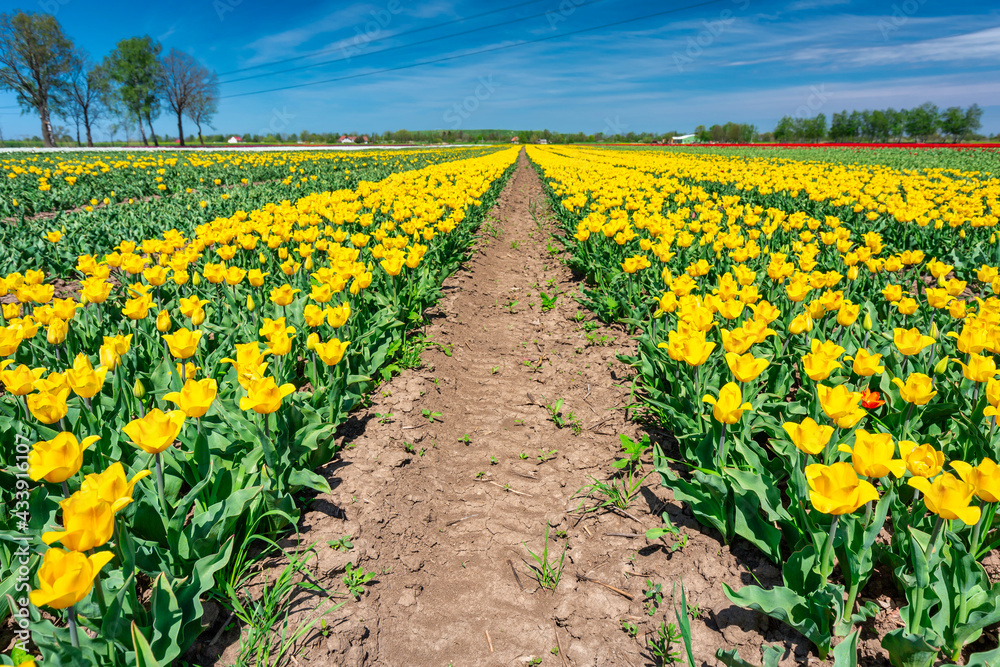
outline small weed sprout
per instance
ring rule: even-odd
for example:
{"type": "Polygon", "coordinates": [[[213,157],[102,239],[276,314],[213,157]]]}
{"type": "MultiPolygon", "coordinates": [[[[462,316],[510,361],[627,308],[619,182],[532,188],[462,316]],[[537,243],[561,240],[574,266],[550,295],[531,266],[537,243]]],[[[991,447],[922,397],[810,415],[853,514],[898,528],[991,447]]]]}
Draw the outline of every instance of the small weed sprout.
{"type": "Polygon", "coordinates": [[[568,549],[568,538],[565,543],[560,558],[549,561],[549,527],[546,523],[543,549],[539,555],[533,552],[523,543],[526,549],[537,565],[529,566],[540,587],[554,591],[558,585],[562,575],[566,553],[568,549]]]}

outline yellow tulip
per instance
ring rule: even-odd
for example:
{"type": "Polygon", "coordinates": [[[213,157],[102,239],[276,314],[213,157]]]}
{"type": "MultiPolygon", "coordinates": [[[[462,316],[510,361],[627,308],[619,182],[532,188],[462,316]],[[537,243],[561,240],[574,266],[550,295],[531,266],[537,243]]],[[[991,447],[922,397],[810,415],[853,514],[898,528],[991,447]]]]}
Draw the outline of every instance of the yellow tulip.
{"type": "Polygon", "coordinates": [[[751,403],[743,402],[742,393],[738,384],[731,382],[723,386],[717,398],[710,395],[705,395],[702,401],[713,405],[713,417],[722,424],[736,424],[740,419],[743,412],[752,409],[751,403]]]}
{"type": "Polygon", "coordinates": [[[46,340],[51,345],[58,345],[64,342],[68,333],[69,326],[67,322],[58,318],[54,318],[48,326],[46,340]]]}
{"type": "Polygon", "coordinates": [[[27,406],[32,415],[40,422],[47,425],[57,422],[65,416],[68,410],[67,399],[71,391],[68,387],[54,391],[45,391],[34,394],[26,395],[27,406]]]}
{"type": "Polygon", "coordinates": [[[112,512],[116,513],[132,502],[132,495],[134,487],[138,481],[152,474],[149,470],[139,471],[130,481],[126,477],[123,465],[119,462],[116,462],[100,473],[93,473],[86,476],[80,487],[81,492],[88,493],[96,493],[98,497],[111,505],[112,512]]]}
{"type": "Polygon", "coordinates": [[[127,334],[129,335],[104,336],[104,345],[113,345],[118,355],[123,356],[129,352],[133,334],[127,334]]]}
{"type": "Polygon", "coordinates": [[[666,347],[671,358],[679,361],[683,361],[694,368],[706,362],[716,344],[706,342],[703,334],[681,335],[676,332],[669,332],[669,343],[659,343],[660,347],[666,347]]]}
{"type": "Polygon", "coordinates": [[[107,375],[108,369],[104,367],[93,369],[85,354],[78,355],[73,368],[66,371],[64,375],[67,383],[74,393],[83,398],[91,398],[101,391],[107,375]]]}
{"type": "Polygon", "coordinates": [[[326,318],[326,312],[318,306],[314,304],[307,304],[304,308],[303,315],[306,325],[312,328],[318,327],[322,325],[326,318]]]}
{"type": "Polygon", "coordinates": [[[144,417],[135,419],[124,426],[123,430],[129,437],[132,443],[149,454],[158,454],[170,447],[177,438],[183,425],[185,418],[184,411],[176,410],[166,413],[157,408],[148,412],[144,417]]]}
{"type": "Polygon", "coordinates": [[[971,356],[968,364],[963,363],[960,359],[953,359],[963,367],[963,376],[967,379],[979,383],[985,382],[995,377],[998,373],[996,362],[992,356],[984,356],[977,354],[971,356]]]}
{"type": "Polygon", "coordinates": [[[46,544],[50,545],[58,541],[72,551],[86,551],[103,545],[112,537],[114,530],[114,515],[111,504],[107,503],[96,493],[92,491],[85,492],[81,490],[61,501],[63,531],[44,531],[41,539],[46,544]]]}
{"type": "Polygon", "coordinates": [[[181,328],[172,334],[164,335],[163,338],[167,343],[172,356],[177,359],[187,359],[194,355],[197,349],[202,334],[201,330],[190,331],[186,328],[181,328]]]}
{"type": "Polygon", "coordinates": [[[802,313],[793,318],[788,327],[789,332],[794,335],[798,335],[802,333],[811,331],[813,327],[813,319],[806,313],[802,313]]]}
{"type": "Polygon", "coordinates": [[[901,459],[893,459],[895,451],[892,435],[888,433],[869,433],[861,428],[854,432],[855,438],[854,447],[839,445],[838,450],[852,455],[852,464],[855,471],[860,475],[873,478],[879,478],[891,474],[898,478],[902,476],[906,468],[906,462],[901,459]]]}
{"type": "MultiPolygon", "coordinates": [[[[843,366],[836,359],[821,352],[813,352],[802,357],[803,369],[807,376],[814,381],[820,381],[826,379],[835,370],[843,366]]],[[[814,338],[813,343],[819,343],[814,338]]]]}
{"type": "Polygon", "coordinates": [[[945,472],[935,478],[932,482],[923,477],[912,477],[907,480],[908,485],[924,493],[924,501],[928,510],[946,520],[960,520],[967,525],[973,525],[979,521],[982,512],[979,507],[969,505],[977,489],[974,485],[961,480],[950,473],[945,472]]]}
{"type": "Polygon", "coordinates": [[[141,320],[146,318],[153,305],[153,300],[151,294],[140,297],[127,300],[122,311],[123,315],[133,320],[141,320]]]}
{"type": "Polygon", "coordinates": [[[739,355],[732,353],[726,353],[725,358],[726,362],[734,376],[737,380],[744,383],[749,382],[755,379],[766,369],[769,364],[769,360],[756,358],[750,353],[739,355]]]}
{"type": "Polygon", "coordinates": [[[217,383],[215,379],[208,378],[201,380],[187,379],[181,391],[167,393],[163,399],[175,403],[182,412],[189,418],[199,418],[206,414],[217,396],[217,383]]]}
{"type": "Polygon", "coordinates": [[[933,383],[930,377],[921,373],[911,373],[905,383],[898,378],[893,378],[892,381],[900,390],[900,394],[903,400],[914,405],[926,405],[937,392],[932,390],[933,383]]]}
{"type": "Polygon", "coordinates": [[[937,450],[929,444],[919,445],[913,441],[903,440],[898,442],[901,457],[906,463],[907,470],[913,475],[928,478],[934,477],[942,470],[945,458],[943,452],[937,450]]]}
{"type": "Polygon", "coordinates": [[[894,328],[894,343],[897,348],[903,355],[908,356],[917,354],[928,346],[936,343],[935,339],[930,336],[921,334],[917,328],[912,328],[908,330],[900,328],[894,328]]]}
{"type": "Polygon", "coordinates": [[[833,433],[833,426],[820,425],[808,416],[801,424],[791,423],[784,423],[783,427],[797,448],[806,453],[815,456],[824,451],[833,433]]]}
{"type": "Polygon", "coordinates": [[[326,343],[316,342],[312,347],[324,364],[331,366],[335,365],[341,361],[350,341],[341,342],[336,337],[326,343]]]}
{"type": "Polygon", "coordinates": [[[851,428],[867,414],[860,407],[862,394],[858,392],[851,392],[843,385],[838,385],[834,387],[829,387],[825,385],[818,385],[818,393],[821,406],[825,414],[836,422],[839,428],[851,428]]]}
{"type": "Polygon", "coordinates": [[[839,462],[829,466],[821,464],[811,464],[805,468],[805,475],[810,488],[809,495],[811,503],[816,510],[824,514],[839,515],[853,512],[866,503],[878,499],[877,490],[869,481],[860,479],[851,464],[846,462],[839,462]]]}
{"type": "Polygon", "coordinates": [[[2,382],[7,392],[16,396],[23,396],[29,394],[35,390],[34,384],[45,372],[44,368],[31,369],[27,366],[22,364],[11,370],[6,370],[6,368],[14,363],[13,359],[0,362],[0,382],[2,382]]]}
{"type": "Polygon", "coordinates": [[[853,361],[852,370],[855,374],[864,377],[869,377],[884,372],[885,367],[880,364],[883,354],[872,354],[862,347],[856,353],[854,357],[845,357],[845,359],[853,361]]]}
{"type": "Polygon", "coordinates": [[[963,461],[953,461],[951,465],[958,473],[962,480],[974,486],[976,495],[986,502],[1000,502],[1000,467],[989,458],[984,458],[978,466],[974,467],[963,461]]]}
{"type": "Polygon", "coordinates": [[[293,289],[288,283],[281,286],[270,290],[270,300],[278,306],[288,306],[293,300],[295,294],[302,290],[297,289],[293,289]]]}
{"type": "Polygon", "coordinates": [[[169,331],[171,327],[171,319],[169,313],[165,308],[158,313],[156,320],[156,328],[161,333],[165,333],[169,331]]]}
{"type": "Polygon", "coordinates": [[[60,483],[67,480],[78,472],[83,462],[83,451],[99,439],[99,436],[89,436],[81,442],[70,432],[61,432],[50,440],[36,442],[28,456],[28,475],[34,482],[43,479],[51,483],[60,483]]]}
{"type": "Polygon", "coordinates": [[[191,320],[199,311],[203,311],[205,305],[207,305],[210,301],[200,299],[196,294],[189,297],[183,297],[179,299],[178,306],[182,314],[191,320]]]}
{"type": "Polygon", "coordinates": [[[248,395],[240,399],[240,410],[253,410],[259,414],[271,414],[280,408],[283,398],[295,392],[295,386],[289,383],[278,386],[272,376],[252,381],[247,391],[248,395]]]}
{"type": "Polygon", "coordinates": [[[37,607],[47,606],[53,609],[65,609],[83,600],[91,591],[93,583],[99,572],[114,556],[111,551],[101,551],[90,556],[74,551],[66,551],[56,548],[50,548],[45,552],[42,563],[38,571],[39,588],[31,591],[29,597],[31,603],[37,607]]]}

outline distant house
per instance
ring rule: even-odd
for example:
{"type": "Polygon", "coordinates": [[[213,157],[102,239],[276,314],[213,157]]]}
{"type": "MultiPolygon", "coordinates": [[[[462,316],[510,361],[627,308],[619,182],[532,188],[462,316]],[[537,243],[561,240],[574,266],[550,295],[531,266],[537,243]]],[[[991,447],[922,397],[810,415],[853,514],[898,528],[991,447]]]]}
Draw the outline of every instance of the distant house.
{"type": "Polygon", "coordinates": [[[538,144],[547,144],[549,143],[547,139],[542,138],[537,141],[538,144]]]}
{"type": "Polygon", "coordinates": [[[519,142],[519,137],[517,136],[513,136],[510,141],[513,144],[518,144],[519,142]]]}
{"type": "Polygon", "coordinates": [[[234,136],[236,135],[229,137],[228,142],[230,144],[234,144],[241,143],[243,139],[239,136],[234,136]]]}
{"type": "Polygon", "coordinates": [[[686,134],[672,137],[670,141],[671,144],[688,144],[695,143],[696,139],[696,134],[686,134]]]}
{"type": "Polygon", "coordinates": [[[341,135],[337,141],[342,144],[346,144],[355,143],[356,136],[341,135]]]}
{"type": "Polygon", "coordinates": [[[367,135],[362,135],[361,139],[361,143],[366,144],[370,143],[369,142],[369,136],[367,135]]]}

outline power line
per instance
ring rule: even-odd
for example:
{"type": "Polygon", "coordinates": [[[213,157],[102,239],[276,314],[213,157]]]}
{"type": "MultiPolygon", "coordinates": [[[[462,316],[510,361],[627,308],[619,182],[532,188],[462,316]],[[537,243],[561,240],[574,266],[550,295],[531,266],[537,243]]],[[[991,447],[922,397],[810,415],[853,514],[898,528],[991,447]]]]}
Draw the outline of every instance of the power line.
{"type": "Polygon", "coordinates": [[[596,26],[507,45],[497,46],[452,56],[448,56],[436,59],[368,72],[338,77],[317,81],[269,89],[223,96],[219,99],[227,99],[288,90],[359,78],[397,71],[469,57],[486,53],[494,52],[589,32],[684,11],[721,3],[727,0],[707,0],[703,2],[596,26]]]}
{"type": "MultiPolygon", "coordinates": [[[[473,33],[504,26],[541,17],[550,14],[552,10],[502,22],[479,27],[460,32],[428,39],[408,44],[391,47],[372,52],[361,54],[355,57],[359,59],[388,52],[436,42],[463,36],[473,33]]],[[[254,79],[304,70],[352,59],[351,55],[292,68],[252,75],[227,81],[221,81],[220,84],[234,83],[254,79]]],[[[574,4],[576,8],[599,3],[606,0],[588,0],[574,4]]]]}
{"type": "MultiPolygon", "coordinates": [[[[527,1],[453,20],[400,32],[368,41],[378,41],[413,34],[470,20],[536,3],[541,0],[527,0],[527,1]]],[[[328,48],[301,55],[225,72],[219,74],[219,77],[271,66],[282,64],[329,53],[338,50],[334,48],[328,48]]]]}

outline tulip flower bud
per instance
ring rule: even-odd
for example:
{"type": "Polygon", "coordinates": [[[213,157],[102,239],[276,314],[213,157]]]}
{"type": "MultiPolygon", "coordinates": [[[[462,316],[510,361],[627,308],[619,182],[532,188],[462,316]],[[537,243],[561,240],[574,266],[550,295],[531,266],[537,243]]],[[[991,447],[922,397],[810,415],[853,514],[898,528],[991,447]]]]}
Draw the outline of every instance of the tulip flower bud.
{"type": "Polygon", "coordinates": [[[867,312],[863,321],[863,327],[865,331],[871,331],[873,327],[873,324],[870,313],[867,312]]]}
{"type": "Polygon", "coordinates": [[[140,400],[144,398],[146,394],[146,390],[144,385],[141,380],[137,379],[136,380],[133,387],[133,393],[134,397],[140,400]]]}
{"type": "Polygon", "coordinates": [[[965,239],[966,237],[966,233],[965,229],[961,229],[959,233],[960,238],[965,239]]]}
{"type": "Polygon", "coordinates": [[[932,322],[928,335],[935,340],[939,340],[939,330],[936,323],[932,322]]]}
{"type": "Polygon", "coordinates": [[[192,278],[192,284],[196,286],[200,285],[201,283],[201,276],[198,272],[194,272],[192,278]]]}
{"type": "Polygon", "coordinates": [[[996,242],[996,235],[994,232],[991,236],[989,241],[991,244],[996,242]]]}
{"type": "Polygon", "coordinates": [[[857,279],[859,274],[859,270],[856,265],[849,268],[847,276],[849,280],[853,281],[857,279]]]}
{"type": "Polygon", "coordinates": [[[935,375],[940,375],[944,373],[947,369],[949,358],[945,356],[934,366],[933,371],[935,375]]]}
{"type": "Polygon", "coordinates": [[[267,262],[267,256],[263,253],[259,253],[258,258],[260,264],[266,264],[267,262]]]}
{"type": "Polygon", "coordinates": [[[156,319],[156,327],[159,332],[164,333],[169,332],[171,325],[171,320],[168,311],[164,309],[160,311],[156,319]]]}
{"type": "Polygon", "coordinates": [[[246,302],[246,307],[249,312],[253,312],[255,309],[255,303],[252,297],[252,295],[248,295],[246,302]]]}

